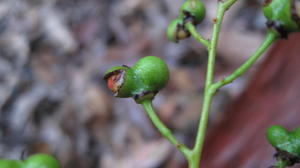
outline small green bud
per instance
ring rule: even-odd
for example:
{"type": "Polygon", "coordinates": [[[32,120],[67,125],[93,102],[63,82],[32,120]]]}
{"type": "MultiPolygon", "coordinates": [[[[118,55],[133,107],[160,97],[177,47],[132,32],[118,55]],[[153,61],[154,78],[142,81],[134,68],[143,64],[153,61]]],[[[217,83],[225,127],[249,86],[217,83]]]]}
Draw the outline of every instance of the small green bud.
{"type": "Polygon", "coordinates": [[[190,33],[185,29],[184,24],[184,20],[180,18],[178,19],[176,19],[172,21],[169,25],[167,29],[167,36],[169,40],[176,43],[183,39],[188,38],[190,35],[190,33]]]}
{"type": "Polygon", "coordinates": [[[204,3],[202,1],[198,0],[188,0],[181,6],[180,13],[180,17],[184,17],[186,19],[190,18],[195,25],[196,25],[202,22],[205,17],[206,13],[206,9],[204,3]]]}
{"type": "Polygon", "coordinates": [[[26,160],[24,162],[24,166],[21,168],[61,168],[60,164],[53,156],[45,154],[36,154],[31,156],[26,160]]]}
{"type": "Polygon", "coordinates": [[[300,25],[299,4],[298,0],[265,0],[264,4],[263,5],[263,10],[264,14],[268,21],[267,24],[268,27],[276,31],[283,37],[287,37],[288,34],[292,32],[296,32],[300,31],[300,25]]]}
{"type": "Polygon", "coordinates": [[[124,66],[122,67],[114,67],[107,71],[104,78],[107,82],[109,89],[114,93],[116,97],[126,98],[127,97],[133,97],[137,103],[141,103],[144,99],[153,99],[157,92],[163,88],[167,83],[169,79],[169,71],[167,66],[165,62],[161,59],[157,57],[153,56],[146,56],[138,61],[133,67],[124,66]]]}
{"type": "Polygon", "coordinates": [[[277,149],[278,153],[276,155],[278,160],[283,160],[292,165],[299,162],[300,160],[300,127],[292,131],[289,131],[284,128],[280,126],[275,125],[268,128],[267,133],[267,138],[269,142],[273,147],[277,149]]]}

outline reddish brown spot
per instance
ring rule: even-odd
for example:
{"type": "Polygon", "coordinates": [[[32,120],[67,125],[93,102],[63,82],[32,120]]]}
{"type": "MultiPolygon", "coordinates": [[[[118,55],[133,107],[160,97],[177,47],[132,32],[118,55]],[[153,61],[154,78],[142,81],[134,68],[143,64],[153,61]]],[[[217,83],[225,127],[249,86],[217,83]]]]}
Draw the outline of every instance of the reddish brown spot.
{"type": "Polygon", "coordinates": [[[216,19],[215,17],[213,20],[214,23],[217,23],[218,21],[217,17],[216,19]]]}
{"type": "Polygon", "coordinates": [[[263,4],[263,6],[267,6],[273,1],[271,0],[265,0],[263,4]]]}
{"type": "Polygon", "coordinates": [[[115,93],[118,92],[119,87],[120,89],[120,84],[119,80],[120,82],[122,75],[122,73],[118,73],[120,74],[116,74],[111,76],[107,79],[107,84],[109,89],[115,93]]]}

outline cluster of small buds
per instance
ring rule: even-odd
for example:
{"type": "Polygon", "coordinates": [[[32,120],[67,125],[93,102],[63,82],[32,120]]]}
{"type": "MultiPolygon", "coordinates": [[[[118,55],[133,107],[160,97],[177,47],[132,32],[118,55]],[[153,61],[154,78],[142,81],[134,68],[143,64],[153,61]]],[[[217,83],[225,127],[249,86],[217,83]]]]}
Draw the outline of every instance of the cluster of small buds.
{"type": "Polygon", "coordinates": [[[178,18],[173,20],[169,25],[167,29],[167,36],[169,40],[176,43],[183,39],[187,38],[191,35],[190,34],[185,28],[185,24],[188,22],[192,22],[195,26],[201,23],[205,17],[206,13],[205,5],[199,0],[188,0],[181,6],[179,16],[178,18]]]}

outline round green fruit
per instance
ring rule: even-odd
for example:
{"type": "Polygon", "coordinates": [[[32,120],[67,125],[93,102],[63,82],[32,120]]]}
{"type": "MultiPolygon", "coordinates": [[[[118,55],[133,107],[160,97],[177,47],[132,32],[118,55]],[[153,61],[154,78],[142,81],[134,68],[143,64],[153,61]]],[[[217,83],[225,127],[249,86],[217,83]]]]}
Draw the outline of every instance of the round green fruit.
{"type": "Polygon", "coordinates": [[[139,60],[132,68],[134,72],[139,78],[137,78],[140,82],[142,90],[145,91],[152,92],[156,92],[164,88],[167,83],[169,79],[169,71],[168,67],[165,62],[161,59],[157,57],[153,56],[148,56],[139,60]]]}
{"type": "Polygon", "coordinates": [[[22,162],[22,161],[15,160],[3,159],[1,160],[0,161],[0,168],[22,168],[23,163],[22,162]]]}
{"type": "Polygon", "coordinates": [[[289,131],[282,127],[277,125],[273,125],[275,126],[271,126],[267,131],[267,138],[270,144],[278,150],[287,152],[292,155],[296,157],[300,157],[300,127],[292,131],[289,131]]]}
{"type": "Polygon", "coordinates": [[[199,0],[188,0],[181,6],[180,13],[180,17],[182,17],[182,16],[186,19],[192,19],[192,22],[196,25],[202,22],[206,15],[206,10],[205,6],[203,2],[199,0]]]}
{"type": "Polygon", "coordinates": [[[298,0],[265,0],[264,4],[263,5],[263,10],[264,14],[268,21],[267,22],[267,26],[271,29],[277,31],[280,35],[284,37],[288,35],[289,33],[294,32],[298,32],[300,29],[299,5],[299,4],[298,0]]]}
{"type": "Polygon", "coordinates": [[[108,88],[114,93],[116,97],[126,98],[127,97],[132,97],[139,103],[145,99],[153,99],[157,92],[163,88],[167,83],[169,79],[169,70],[165,62],[161,59],[157,57],[153,56],[146,56],[138,61],[133,67],[124,66],[122,67],[114,67],[107,71],[104,78],[107,82],[108,88]]]}
{"type": "Polygon", "coordinates": [[[53,156],[45,154],[36,154],[31,156],[24,161],[24,166],[21,168],[61,168],[60,164],[53,156]]]}

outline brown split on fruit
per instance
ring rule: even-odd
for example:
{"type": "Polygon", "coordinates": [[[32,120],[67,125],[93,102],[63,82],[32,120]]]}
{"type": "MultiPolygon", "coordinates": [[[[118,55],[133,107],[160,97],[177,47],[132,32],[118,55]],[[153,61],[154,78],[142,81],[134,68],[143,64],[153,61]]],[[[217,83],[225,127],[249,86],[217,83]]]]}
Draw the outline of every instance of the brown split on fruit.
{"type": "Polygon", "coordinates": [[[279,21],[274,21],[268,20],[266,23],[266,24],[269,29],[273,29],[278,31],[282,38],[283,38],[287,39],[288,37],[288,31],[285,30],[285,29],[279,21]]]}
{"type": "Polygon", "coordinates": [[[268,6],[272,1],[273,0],[265,0],[263,4],[261,5],[265,6],[268,6]]]}
{"type": "Polygon", "coordinates": [[[108,74],[103,78],[106,80],[107,80],[107,85],[110,90],[116,95],[117,95],[119,90],[122,86],[124,82],[124,78],[125,72],[124,70],[116,70],[118,71],[114,71],[108,74]]]}
{"type": "Polygon", "coordinates": [[[184,39],[190,36],[190,32],[185,29],[184,26],[185,25],[182,25],[178,24],[177,27],[176,40],[178,41],[182,39],[184,39]]]}
{"type": "Polygon", "coordinates": [[[274,156],[277,160],[282,160],[287,162],[289,164],[286,166],[292,166],[297,163],[300,163],[300,159],[299,157],[292,154],[286,151],[281,150],[279,149],[275,149],[277,150],[277,154],[276,152],[274,156]]]}
{"type": "Polygon", "coordinates": [[[185,17],[184,18],[185,21],[187,18],[193,17],[190,13],[189,11],[184,10],[182,11],[185,17]]]}
{"type": "Polygon", "coordinates": [[[190,22],[194,24],[195,25],[197,25],[196,20],[196,18],[192,15],[191,14],[189,11],[183,10],[185,11],[182,11],[185,16],[184,19],[184,23],[186,23],[190,22]]]}
{"type": "Polygon", "coordinates": [[[141,99],[149,99],[147,98],[152,99],[153,99],[158,92],[159,91],[146,91],[148,92],[143,92],[139,94],[136,94],[133,96],[134,100],[138,101],[136,102],[141,101],[141,99]]]}

